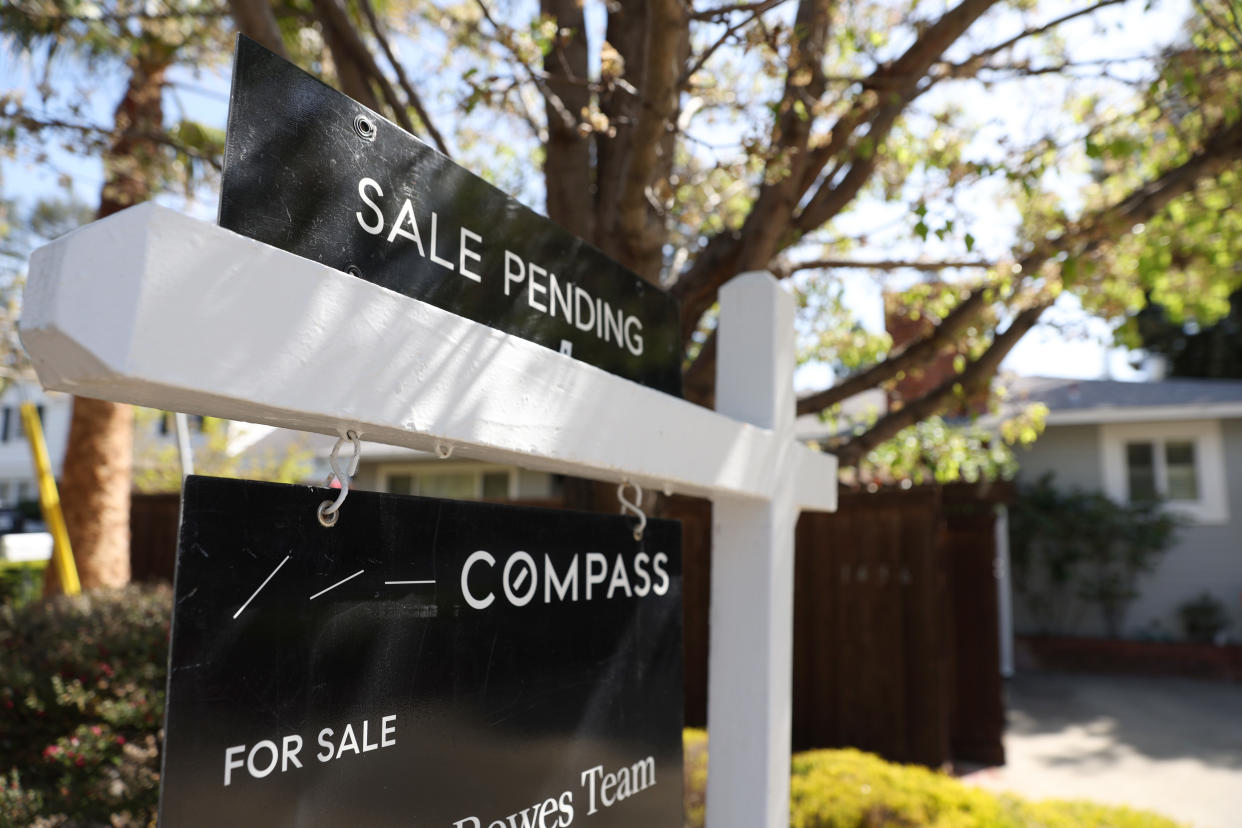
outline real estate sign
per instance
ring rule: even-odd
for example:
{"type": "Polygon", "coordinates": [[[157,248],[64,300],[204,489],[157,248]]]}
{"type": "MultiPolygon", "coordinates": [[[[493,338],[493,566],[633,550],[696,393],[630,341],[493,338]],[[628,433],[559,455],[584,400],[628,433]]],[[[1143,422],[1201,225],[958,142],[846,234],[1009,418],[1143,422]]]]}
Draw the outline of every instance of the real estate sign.
{"type": "Polygon", "coordinates": [[[185,487],[177,566],[162,787],[161,824],[176,826],[442,826],[446,828],[563,828],[682,824],[681,570],[680,523],[652,519],[637,543],[626,518],[352,491],[333,528],[321,526],[315,513],[325,489],[191,477],[185,487]]]}
{"type": "Polygon", "coordinates": [[[659,390],[681,395],[681,334],[676,303],[664,293],[559,226],[537,214],[373,112],[241,35],[233,77],[219,218],[221,226],[545,346],[659,390]]]}

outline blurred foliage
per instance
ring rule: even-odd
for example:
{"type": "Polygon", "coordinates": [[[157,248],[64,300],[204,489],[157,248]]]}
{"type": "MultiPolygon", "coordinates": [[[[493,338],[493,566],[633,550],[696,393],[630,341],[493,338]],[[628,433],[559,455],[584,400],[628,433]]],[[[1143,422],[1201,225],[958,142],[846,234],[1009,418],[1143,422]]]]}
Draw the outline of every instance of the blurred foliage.
{"type": "Polygon", "coordinates": [[[0,391],[12,381],[33,379],[33,371],[25,352],[17,339],[17,322],[20,311],[20,297],[25,285],[26,264],[34,249],[77,228],[91,219],[93,211],[85,204],[75,199],[62,197],[40,198],[27,206],[9,201],[0,201],[0,391]]]}
{"type": "Polygon", "coordinates": [[[1230,626],[1229,614],[1221,601],[1209,593],[1205,591],[1199,595],[1180,604],[1177,610],[1178,617],[1182,624],[1184,634],[1188,640],[1203,643],[1217,643],[1217,637],[1230,626]]]}
{"type": "MultiPolygon", "coordinates": [[[[810,751],[793,755],[790,828],[1012,828],[1179,828],[1177,823],[1154,813],[1081,801],[1029,801],[1012,795],[993,793],[922,767],[889,763],[876,756],[851,749],[810,751]]],[[[705,788],[708,772],[707,733],[689,728],[684,732],[685,768],[686,828],[703,828],[705,788]]]]}
{"type": "MultiPolygon", "coordinates": [[[[1207,326],[1229,311],[1229,295],[1242,287],[1242,217],[1231,207],[1242,198],[1242,171],[1228,166],[1217,173],[1203,178],[1152,220],[1129,229],[1101,259],[1098,267],[1075,267],[1073,260],[1063,263],[1061,279],[1083,299],[1086,309],[1127,320],[1117,333],[1120,343],[1138,348],[1142,343],[1135,314],[1149,302],[1160,306],[1171,322],[1207,326]]],[[[1205,135],[1221,123],[1236,121],[1242,113],[1242,12],[1236,0],[1197,0],[1186,41],[1165,55],[1155,78],[1138,92],[1138,107],[1130,112],[1111,111],[1101,120],[1096,113],[1081,113],[1098,121],[1088,129],[1083,144],[1095,182],[1087,198],[1112,198],[1158,168],[1182,162],[1194,152],[1205,135]]]]}
{"type": "Polygon", "coordinates": [[[44,568],[48,565],[46,561],[12,563],[0,562],[0,604],[16,607],[22,607],[42,597],[44,568]]]}
{"type": "Polygon", "coordinates": [[[61,825],[68,819],[121,826],[154,825],[158,796],[159,757],[172,592],[168,587],[132,586],[120,591],[98,591],[71,598],[61,597],[20,607],[0,606],[0,804],[0,826],[61,825]]]}
{"type": "Polygon", "coordinates": [[[165,118],[164,127],[142,137],[127,158],[107,155],[128,124],[124,117],[101,123],[93,106],[100,89],[128,67],[143,65],[158,75],[158,86],[165,86],[164,67],[174,64],[201,69],[220,64],[227,57],[232,28],[224,0],[112,0],[13,0],[0,7],[0,40],[13,67],[29,74],[34,86],[17,85],[0,92],[0,155],[21,156],[42,168],[48,178],[72,194],[74,174],[57,170],[56,153],[106,158],[108,164],[125,166],[124,175],[141,179],[149,193],[178,190],[191,197],[198,186],[214,182],[221,166],[224,132],[182,115],[165,118]]]}
{"type": "MultiPolygon", "coordinates": [[[[206,417],[192,420],[201,423],[201,428],[191,435],[194,472],[201,475],[292,483],[304,483],[313,471],[313,453],[303,440],[292,440],[278,448],[254,449],[249,447],[239,450],[229,420],[206,417]]],[[[180,491],[182,482],[180,457],[172,413],[136,407],[134,419],[135,437],[133,483],[135,491],[147,493],[180,491]]]]}
{"type": "Polygon", "coordinates": [[[1050,472],[1033,484],[1021,487],[1009,511],[1013,586],[1044,633],[1065,634],[1074,632],[1077,615],[1084,607],[1098,611],[1108,636],[1121,637],[1127,607],[1138,596],[1137,580],[1152,571],[1172,544],[1181,521],[1153,500],[1120,505],[1101,493],[1057,489],[1050,472]]]}
{"type": "MultiPolygon", "coordinates": [[[[1151,303],[1136,316],[1136,327],[1143,349],[1164,356],[1168,361],[1169,376],[1227,379],[1242,379],[1242,289],[1237,289],[1229,296],[1229,313],[1202,329],[1196,321],[1175,322],[1163,306],[1151,303]]],[[[1242,267],[1242,256],[1238,260],[1242,267]]]]}

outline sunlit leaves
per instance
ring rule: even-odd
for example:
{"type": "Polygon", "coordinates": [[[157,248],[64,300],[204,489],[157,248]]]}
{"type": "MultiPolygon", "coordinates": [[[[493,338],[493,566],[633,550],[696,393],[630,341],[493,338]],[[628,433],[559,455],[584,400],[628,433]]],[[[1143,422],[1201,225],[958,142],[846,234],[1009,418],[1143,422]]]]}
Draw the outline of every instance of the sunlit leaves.
{"type": "Polygon", "coordinates": [[[1017,473],[1018,465],[1011,446],[991,431],[980,426],[952,424],[939,417],[933,417],[903,431],[870,452],[853,477],[853,482],[886,484],[908,480],[916,485],[957,481],[975,482],[1011,478],[1017,473]]]}

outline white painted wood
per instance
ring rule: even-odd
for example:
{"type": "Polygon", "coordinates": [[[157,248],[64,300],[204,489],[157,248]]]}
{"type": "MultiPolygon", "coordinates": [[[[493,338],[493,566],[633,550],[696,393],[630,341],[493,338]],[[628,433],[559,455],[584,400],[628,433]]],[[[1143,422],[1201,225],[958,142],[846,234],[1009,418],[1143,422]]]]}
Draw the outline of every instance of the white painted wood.
{"type": "Polygon", "coordinates": [[[1000,672],[1003,677],[1010,678],[1014,675],[1014,638],[1011,569],[1008,510],[1006,504],[996,504],[995,534],[996,554],[995,563],[997,579],[1000,661],[1000,672]]]}
{"type": "MultiPolygon", "coordinates": [[[[793,617],[794,529],[798,511],[795,485],[807,485],[793,473],[791,456],[773,456],[780,483],[765,503],[725,496],[714,498],[708,699],[709,765],[706,821],[713,828],[780,828],[789,822],[790,747],[793,617]]],[[[793,300],[768,273],[745,273],[721,289],[718,338],[717,407],[723,413],[763,425],[777,435],[776,445],[793,445],[795,406],[792,381],[794,365],[793,300]]],[[[835,493],[836,479],[822,483],[835,493]]]]}
{"type": "Polygon", "coordinates": [[[801,508],[833,510],[836,502],[836,460],[795,443],[787,432],[739,422],[354,277],[156,205],[144,204],[83,228],[37,251],[32,259],[20,331],[44,386],[85,396],[331,434],[352,428],[370,441],[427,450],[446,440],[460,456],[612,481],[628,478],[642,485],[708,497],[729,496],[766,502],[787,485],[801,508]]]}

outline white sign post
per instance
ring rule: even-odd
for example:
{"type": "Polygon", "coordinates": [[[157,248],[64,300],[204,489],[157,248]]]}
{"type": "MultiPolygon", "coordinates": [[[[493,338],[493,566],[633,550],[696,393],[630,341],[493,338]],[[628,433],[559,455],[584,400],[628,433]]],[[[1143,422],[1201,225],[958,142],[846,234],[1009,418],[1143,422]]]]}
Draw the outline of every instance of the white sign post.
{"type": "MultiPolygon", "coordinates": [[[[768,273],[745,273],[721,289],[716,386],[717,410],[773,432],[777,448],[770,462],[781,471],[770,499],[761,500],[724,496],[714,498],[713,518],[708,701],[709,769],[706,819],[711,828],[754,826],[788,826],[789,810],[793,621],[794,530],[798,512],[793,464],[795,405],[792,380],[794,361],[793,301],[768,273]]],[[[828,487],[835,492],[835,478],[828,487]]]]}
{"type": "Polygon", "coordinates": [[[21,322],[21,336],[45,387],[84,396],[331,434],[355,430],[367,440],[425,450],[448,444],[460,456],[616,482],[624,480],[714,500],[709,711],[711,741],[708,816],[712,828],[776,828],[788,822],[794,523],[799,509],[831,511],[836,507],[836,461],[794,441],[792,300],[767,274],[745,274],[722,290],[717,389],[720,412],[713,412],[358,278],[148,203],[89,225],[35,252],[21,322]]]}

